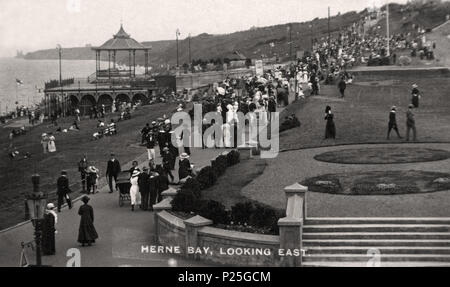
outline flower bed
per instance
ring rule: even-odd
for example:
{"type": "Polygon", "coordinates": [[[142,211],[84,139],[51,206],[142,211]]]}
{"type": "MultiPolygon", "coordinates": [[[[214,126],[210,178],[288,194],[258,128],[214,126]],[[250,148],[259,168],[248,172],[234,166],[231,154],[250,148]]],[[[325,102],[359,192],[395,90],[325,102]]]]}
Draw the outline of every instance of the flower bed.
{"type": "Polygon", "coordinates": [[[313,192],[317,192],[334,194],[353,195],[394,195],[405,194],[426,193],[450,190],[450,181],[444,180],[450,178],[450,174],[436,172],[420,171],[381,171],[357,172],[341,174],[328,174],[306,179],[301,184],[308,186],[309,190],[313,192]]]}

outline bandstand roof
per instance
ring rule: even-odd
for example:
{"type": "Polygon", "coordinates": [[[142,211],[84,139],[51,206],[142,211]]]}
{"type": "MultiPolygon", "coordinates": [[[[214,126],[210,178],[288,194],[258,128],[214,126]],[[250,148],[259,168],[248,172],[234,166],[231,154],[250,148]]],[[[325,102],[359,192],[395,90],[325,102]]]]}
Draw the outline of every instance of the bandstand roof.
{"type": "Polygon", "coordinates": [[[122,23],[120,29],[113,37],[113,38],[104,43],[102,46],[98,47],[94,47],[93,50],[150,50],[151,48],[152,47],[146,46],[145,46],[134,39],[130,37],[131,36],[124,31],[122,23]]]}

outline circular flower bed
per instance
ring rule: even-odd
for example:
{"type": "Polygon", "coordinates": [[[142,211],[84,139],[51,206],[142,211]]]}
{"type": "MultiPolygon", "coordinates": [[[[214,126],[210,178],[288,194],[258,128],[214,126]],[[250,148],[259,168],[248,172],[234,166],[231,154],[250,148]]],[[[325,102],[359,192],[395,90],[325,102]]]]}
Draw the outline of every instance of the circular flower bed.
{"type": "Polygon", "coordinates": [[[426,193],[441,191],[450,190],[450,174],[434,172],[418,171],[377,171],[373,172],[364,172],[336,174],[329,174],[307,179],[300,183],[308,187],[310,191],[324,193],[348,195],[398,195],[403,194],[426,193]]]}
{"type": "Polygon", "coordinates": [[[338,150],[321,154],[314,157],[317,161],[342,164],[395,164],[412,163],[436,161],[445,160],[450,158],[450,151],[422,148],[390,147],[382,147],[380,148],[370,148],[352,149],[338,150]]]}

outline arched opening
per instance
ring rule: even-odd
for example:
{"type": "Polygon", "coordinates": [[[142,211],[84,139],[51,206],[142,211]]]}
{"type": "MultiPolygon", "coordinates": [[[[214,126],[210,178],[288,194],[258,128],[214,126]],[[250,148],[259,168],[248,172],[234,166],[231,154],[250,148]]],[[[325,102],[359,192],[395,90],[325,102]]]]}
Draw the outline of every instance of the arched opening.
{"type": "Polygon", "coordinates": [[[79,107],[79,102],[78,98],[74,95],[70,95],[69,100],[69,111],[71,111],[71,112],[75,110],[75,109],[79,107]]]}
{"type": "Polygon", "coordinates": [[[127,103],[131,102],[129,96],[125,94],[119,94],[118,96],[117,94],[116,101],[118,103],[123,103],[123,102],[127,103]]]}
{"type": "Polygon", "coordinates": [[[149,101],[147,97],[143,94],[136,94],[133,96],[132,103],[135,104],[138,102],[141,102],[141,105],[147,105],[149,101]]]}
{"type": "Polygon", "coordinates": [[[91,111],[91,109],[96,103],[95,98],[91,95],[86,95],[82,97],[81,102],[79,106],[81,114],[82,115],[90,115],[91,111]]]}
{"type": "Polygon", "coordinates": [[[113,100],[111,96],[107,94],[104,94],[100,96],[98,100],[98,106],[100,106],[104,105],[106,113],[110,113],[112,112],[112,108],[113,100]]]}

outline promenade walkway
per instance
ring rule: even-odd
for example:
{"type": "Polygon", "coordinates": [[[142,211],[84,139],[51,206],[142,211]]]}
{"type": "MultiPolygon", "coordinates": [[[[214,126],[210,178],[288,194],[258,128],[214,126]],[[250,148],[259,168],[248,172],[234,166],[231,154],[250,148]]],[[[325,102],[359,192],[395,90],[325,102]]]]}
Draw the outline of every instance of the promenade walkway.
{"type": "MultiPolygon", "coordinates": [[[[56,255],[43,257],[43,264],[54,266],[64,267],[71,258],[66,256],[66,252],[73,247],[81,251],[81,267],[108,267],[131,266],[165,267],[169,265],[169,259],[175,259],[178,267],[193,267],[206,266],[205,262],[189,261],[176,255],[141,253],[141,246],[155,245],[156,241],[153,220],[153,213],[138,210],[132,213],[128,204],[121,208],[118,204],[118,193],[110,194],[107,186],[103,186],[98,194],[91,195],[90,205],[94,208],[95,219],[94,224],[99,235],[98,241],[92,247],[80,247],[77,241],[79,222],[80,218],[77,213],[81,202],[76,202],[71,210],[65,208],[58,215],[58,219],[56,239],[56,255]]],[[[33,237],[33,229],[32,224],[28,222],[20,226],[0,232],[0,266],[19,266],[21,248],[20,243],[31,241],[33,237]]],[[[205,150],[193,149],[191,160],[198,167],[209,164],[211,159],[225,150],[205,150]]],[[[29,249],[27,254],[31,264],[35,264],[35,256],[33,251],[29,249]]],[[[145,153],[136,160],[141,163],[147,162],[145,153]]],[[[130,168],[132,163],[127,163],[124,168],[130,168]]]]}

